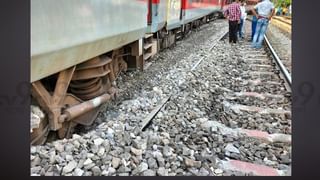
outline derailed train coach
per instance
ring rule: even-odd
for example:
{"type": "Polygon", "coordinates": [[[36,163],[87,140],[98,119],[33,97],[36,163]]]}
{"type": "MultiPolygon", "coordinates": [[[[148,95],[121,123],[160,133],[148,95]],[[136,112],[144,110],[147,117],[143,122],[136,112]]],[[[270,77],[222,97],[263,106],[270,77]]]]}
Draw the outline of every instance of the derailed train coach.
{"type": "Polygon", "coordinates": [[[183,24],[205,17],[209,15],[213,15],[217,16],[220,11],[221,13],[221,10],[223,2],[222,0],[184,0],[183,3],[182,7],[183,11],[183,24]]]}
{"type": "Polygon", "coordinates": [[[147,29],[147,22],[148,2],[141,0],[31,0],[31,91],[32,95],[31,118],[31,144],[42,144],[50,131],[56,132],[60,138],[68,137],[77,124],[90,125],[98,114],[100,105],[113,98],[115,94],[115,87],[113,83],[121,71],[125,71],[129,68],[138,66],[137,64],[141,58],[141,41],[147,29]]]}
{"type": "Polygon", "coordinates": [[[160,30],[164,27],[168,30],[180,27],[182,25],[205,17],[209,15],[213,15],[218,16],[221,11],[224,4],[225,0],[149,0],[148,13],[148,23],[151,25],[149,31],[153,33],[160,30]]]}
{"type": "Polygon", "coordinates": [[[191,28],[200,26],[200,25],[209,21],[210,20],[215,19],[221,16],[223,7],[226,3],[226,0],[149,0],[148,19],[149,28],[147,33],[153,33],[158,39],[158,45],[161,46],[157,48],[158,50],[164,48],[171,46],[175,41],[191,30],[191,28]]]}
{"type": "Polygon", "coordinates": [[[101,105],[113,99],[117,91],[115,82],[121,71],[134,70],[143,70],[145,62],[160,50],[170,46],[192,28],[199,26],[218,16],[226,2],[226,0],[91,0],[31,0],[31,75],[30,79],[32,96],[31,115],[31,144],[43,144],[51,131],[60,138],[70,137],[75,126],[79,124],[84,125],[90,125],[98,115],[101,105]]]}

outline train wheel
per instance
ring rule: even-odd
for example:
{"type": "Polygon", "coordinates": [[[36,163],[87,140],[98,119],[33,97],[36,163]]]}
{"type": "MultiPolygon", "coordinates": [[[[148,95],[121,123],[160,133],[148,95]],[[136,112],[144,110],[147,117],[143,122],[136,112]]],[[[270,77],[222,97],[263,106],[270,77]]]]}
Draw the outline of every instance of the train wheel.
{"type": "Polygon", "coordinates": [[[77,124],[78,123],[75,123],[71,121],[67,122],[64,122],[62,128],[57,131],[58,136],[60,139],[65,138],[70,138],[74,131],[74,129],[77,124]]]}
{"type": "Polygon", "coordinates": [[[46,140],[49,133],[49,125],[48,120],[39,108],[35,106],[31,106],[31,145],[38,145],[43,144],[46,140]],[[35,111],[37,112],[34,112],[35,111]]]}

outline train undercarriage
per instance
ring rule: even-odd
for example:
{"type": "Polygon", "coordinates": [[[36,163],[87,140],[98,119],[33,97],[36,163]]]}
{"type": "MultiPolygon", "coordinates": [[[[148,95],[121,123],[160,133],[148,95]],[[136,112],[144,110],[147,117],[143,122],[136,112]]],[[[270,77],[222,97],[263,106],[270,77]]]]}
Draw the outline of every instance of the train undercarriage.
{"type": "Polygon", "coordinates": [[[139,61],[142,57],[142,55],[135,51],[139,43],[138,41],[127,46],[99,56],[91,59],[85,62],[69,68],[54,75],[49,77],[32,83],[32,91],[33,102],[31,118],[31,144],[43,144],[49,131],[56,131],[58,138],[69,138],[74,128],[77,124],[86,125],[91,125],[94,120],[98,115],[100,106],[110,100],[114,99],[116,95],[116,87],[114,82],[121,72],[128,70],[128,64],[124,59],[137,58],[137,63],[134,68],[139,68],[139,61]],[[45,115],[41,115],[40,111],[44,112],[45,115]]]}

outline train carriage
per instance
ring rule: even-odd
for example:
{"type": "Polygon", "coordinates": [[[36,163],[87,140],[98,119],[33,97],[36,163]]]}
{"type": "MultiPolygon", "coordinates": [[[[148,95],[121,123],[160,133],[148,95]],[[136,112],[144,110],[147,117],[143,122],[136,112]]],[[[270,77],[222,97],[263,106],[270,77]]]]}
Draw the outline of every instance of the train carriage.
{"type": "MultiPolygon", "coordinates": [[[[177,39],[181,38],[183,34],[188,33],[192,27],[197,27],[206,22],[210,19],[216,18],[222,14],[222,7],[227,4],[226,0],[149,0],[149,9],[148,18],[149,26],[148,33],[152,33],[154,37],[157,37],[157,41],[158,47],[153,49],[162,49],[171,46],[177,39]]],[[[150,55],[156,53],[146,49],[146,53],[151,57],[150,55]]],[[[147,40],[146,43],[150,43],[145,46],[150,47],[153,40],[147,40]]]]}
{"type": "Polygon", "coordinates": [[[225,0],[149,0],[148,24],[150,25],[148,31],[149,32],[154,33],[160,30],[164,27],[168,30],[174,29],[178,27],[188,23],[207,16],[211,14],[217,15],[222,12],[222,8],[225,3],[225,0]]]}
{"type": "Polygon", "coordinates": [[[139,49],[141,49],[141,41],[147,29],[147,1],[136,0],[36,0],[31,0],[31,74],[32,94],[34,105],[41,108],[45,113],[45,118],[32,113],[31,124],[31,135],[32,143],[40,143],[44,141],[45,137],[49,130],[58,132],[59,137],[67,137],[71,132],[72,127],[77,124],[90,125],[97,115],[99,106],[113,97],[115,93],[115,89],[112,84],[120,72],[127,69],[128,65],[132,64],[131,59],[141,59],[142,53],[139,49]]]}
{"type": "Polygon", "coordinates": [[[147,33],[152,35],[150,36],[158,39],[153,39],[148,36],[144,41],[144,46],[147,48],[144,51],[145,56],[146,54],[145,61],[161,49],[171,46],[174,43],[175,39],[174,33],[175,34],[177,30],[181,28],[181,0],[149,0],[148,3],[149,3],[148,8],[149,8],[148,13],[148,29],[147,33]]]}
{"type": "Polygon", "coordinates": [[[147,27],[146,18],[147,7],[146,2],[137,0],[106,0],[54,0],[31,0],[31,82],[36,81],[94,57],[117,48],[141,38],[144,34],[147,27]]]}
{"type": "Polygon", "coordinates": [[[183,24],[185,24],[204,17],[210,14],[216,13],[214,14],[218,15],[218,12],[221,11],[222,5],[223,0],[183,0],[182,6],[183,20],[183,24]]]}

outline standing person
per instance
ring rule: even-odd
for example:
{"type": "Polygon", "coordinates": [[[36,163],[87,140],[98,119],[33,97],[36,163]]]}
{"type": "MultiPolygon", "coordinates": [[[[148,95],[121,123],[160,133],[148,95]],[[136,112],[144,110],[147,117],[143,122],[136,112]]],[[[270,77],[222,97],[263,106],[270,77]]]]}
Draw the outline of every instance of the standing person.
{"type": "Polygon", "coordinates": [[[259,2],[255,7],[253,10],[254,17],[255,16],[256,16],[258,20],[257,21],[256,31],[252,42],[252,47],[255,48],[261,48],[262,46],[262,42],[269,23],[269,22],[274,14],[275,12],[274,4],[268,0],[262,0],[262,2],[259,2]],[[255,10],[256,8],[257,10],[257,11],[255,10]]]}
{"type": "Polygon", "coordinates": [[[229,23],[229,43],[236,43],[237,41],[237,37],[238,25],[240,22],[241,13],[240,9],[239,0],[232,0],[232,4],[230,4],[224,12],[224,16],[228,19],[229,23]]]}
{"type": "MultiPolygon", "coordinates": [[[[256,29],[257,22],[257,18],[254,14],[252,20],[252,28],[251,26],[252,32],[251,37],[251,41],[253,41],[253,39],[256,29]]],[[[258,0],[258,2],[261,2],[261,0],[258,0]]]]}
{"type": "Polygon", "coordinates": [[[242,40],[244,37],[244,25],[246,18],[247,15],[245,7],[246,3],[245,5],[245,0],[242,0],[241,3],[240,9],[241,11],[241,17],[239,27],[239,36],[242,40]]]}

